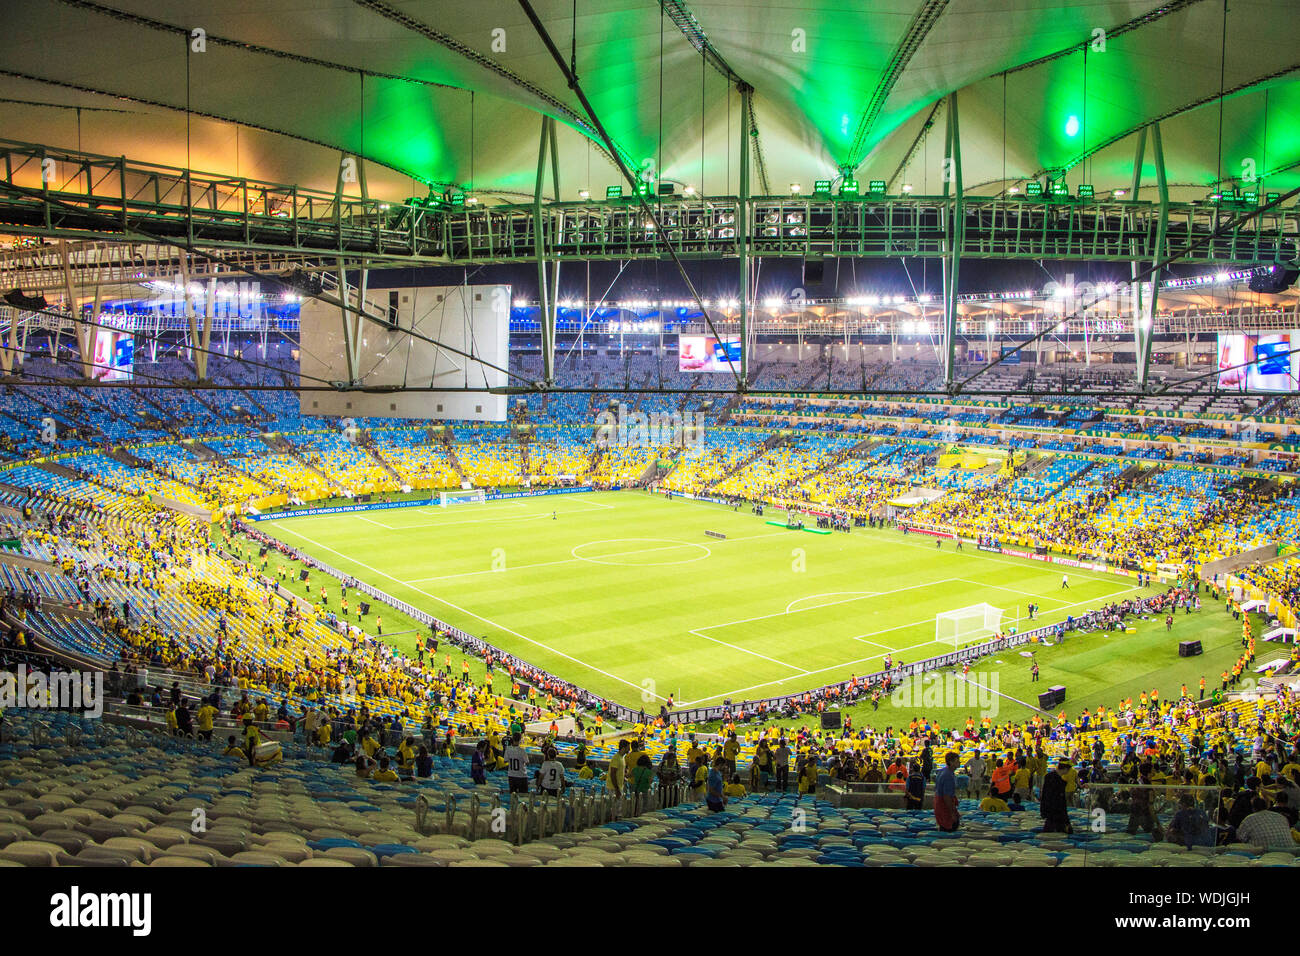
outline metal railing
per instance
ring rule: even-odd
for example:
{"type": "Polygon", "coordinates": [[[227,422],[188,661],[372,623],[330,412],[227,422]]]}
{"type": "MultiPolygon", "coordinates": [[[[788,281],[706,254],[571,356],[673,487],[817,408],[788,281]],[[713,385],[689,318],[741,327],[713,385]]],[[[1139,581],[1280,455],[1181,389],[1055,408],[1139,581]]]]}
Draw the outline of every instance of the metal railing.
{"type": "Polygon", "coordinates": [[[1150,261],[1208,239],[1185,257],[1192,262],[1232,264],[1295,259],[1300,251],[1300,210],[1272,209],[1207,240],[1243,209],[1198,202],[1170,203],[1167,229],[1162,231],[1159,205],[1141,201],[965,197],[959,207],[948,197],[828,196],[754,197],[742,207],[738,197],[654,197],[658,229],[635,198],[546,203],[539,219],[534,204],[459,207],[410,205],[341,197],[296,186],[226,176],[20,142],[0,141],[0,223],[7,231],[46,236],[109,239],[142,234],[201,246],[350,254],[375,259],[460,263],[535,261],[540,249],[551,260],[660,259],[671,249],[680,259],[740,256],[746,245],[757,256],[944,257],[955,241],[961,258],[1150,261]]]}

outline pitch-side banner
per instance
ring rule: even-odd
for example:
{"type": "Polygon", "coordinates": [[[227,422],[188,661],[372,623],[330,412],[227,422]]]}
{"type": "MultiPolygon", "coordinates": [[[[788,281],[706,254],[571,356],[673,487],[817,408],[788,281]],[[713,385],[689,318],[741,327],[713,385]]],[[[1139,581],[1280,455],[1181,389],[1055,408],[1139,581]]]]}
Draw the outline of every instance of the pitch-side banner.
{"type": "MultiPolygon", "coordinates": [[[[334,506],[255,514],[251,513],[243,517],[258,521],[271,521],[298,517],[337,514],[414,507],[429,507],[432,503],[429,498],[398,501],[334,506]]],[[[489,494],[485,496],[487,501],[546,496],[558,494],[568,494],[595,491],[591,486],[545,489],[530,491],[489,494]]]]}

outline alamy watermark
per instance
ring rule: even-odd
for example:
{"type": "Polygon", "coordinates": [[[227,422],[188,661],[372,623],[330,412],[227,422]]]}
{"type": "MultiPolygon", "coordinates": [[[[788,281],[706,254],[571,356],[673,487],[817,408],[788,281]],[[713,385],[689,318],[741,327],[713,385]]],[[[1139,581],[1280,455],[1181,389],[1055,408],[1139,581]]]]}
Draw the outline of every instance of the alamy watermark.
{"type": "Polygon", "coordinates": [[[705,413],[695,411],[654,411],[647,413],[631,410],[621,402],[616,407],[604,410],[597,416],[595,439],[597,447],[666,447],[688,449],[697,449],[703,446],[705,413]]]}
{"type": "Polygon", "coordinates": [[[999,673],[995,671],[980,675],[962,676],[953,672],[942,673],[932,671],[907,680],[890,694],[889,701],[895,707],[921,713],[942,708],[967,709],[977,711],[980,717],[996,718],[999,711],[999,673]]]}
{"type": "Polygon", "coordinates": [[[104,691],[104,675],[102,671],[52,671],[48,673],[38,670],[29,670],[25,664],[19,664],[15,671],[0,672],[0,709],[36,709],[78,711],[88,718],[100,718],[103,713],[104,691]]]}

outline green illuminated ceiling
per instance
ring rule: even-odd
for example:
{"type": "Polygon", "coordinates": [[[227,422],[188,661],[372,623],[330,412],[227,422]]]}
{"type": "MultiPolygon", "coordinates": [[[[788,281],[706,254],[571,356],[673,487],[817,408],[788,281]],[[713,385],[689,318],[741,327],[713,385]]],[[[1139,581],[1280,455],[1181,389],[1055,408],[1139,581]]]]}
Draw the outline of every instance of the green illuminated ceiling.
{"type": "MultiPolygon", "coordinates": [[[[1068,166],[1070,183],[1092,181],[1099,195],[1130,182],[1135,129],[1160,118],[1170,182],[1187,197],[1204,194],[1215,179],[1268,174],[1269,189],[1300,186],[1300,29],[1292,0],[1233,0],[1225,28],[1223,5],[1209,0],[1066,2],[1058,0],[900,0],[700,0],[686,4],[716,53],[753,89],[760,148],[772,191],[831,177],[842,163],[858,161],[856,176],[938,191],[943,159],[944,110],[927,136],[917,135],[935,103],[958,91],[965,179],[971,191],[988,194],[1040,172],[1068,166]]],[[[429,183],[462,185],[490,199],[521,200],[533,191],[540,111],[560,119],[561,187],[565,199],[619,181],[613,163],[583,129],[583,110],[516,0],[388,0],[319,0],[310,6],[281,0],[101,0],[7,0],[0,42],[0,109],[6,137],[289,182],[332,189],[339,150],[366,156],[371,193],[397,199],[429,183]],[[195,26],[207,32],[205,52],[188,48],[195,26]]],[[[716,194],[737,190],[740,97],[652,0],[578,0],[576,23],[573,0],[532,0],[566,62],[573,51],[581,84],[623,155],[634,165],[716,194]]]]}

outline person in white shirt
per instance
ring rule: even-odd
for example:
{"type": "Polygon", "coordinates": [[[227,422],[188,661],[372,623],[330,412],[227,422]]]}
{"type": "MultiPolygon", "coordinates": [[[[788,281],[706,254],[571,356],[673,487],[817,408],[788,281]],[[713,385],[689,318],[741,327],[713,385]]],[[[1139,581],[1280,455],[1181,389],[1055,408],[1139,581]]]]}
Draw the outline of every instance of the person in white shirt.
{"type": "Polygon", "coordinates": [[[967,762],[966,769],[969,776],[967,787],[967,795],[978,795],[984,792],[984,778],[986,770],[986,764],[981,753],[977,751],[975,755],[967,762]]]}
{"type": "Polygon", "coordinates": [[[788,785],[791,752],[785,738],[780,738],[778,746],[774,752],[774,760],[777,786],[784,792],[788,785]]]}
{"type": "Polygon", "coordinates": [[[526,793],[528,789],[528,754],[520,745],[520,739],[517,735],[511,738],[504,751],[504,758],[506,762],[509,786],[509,793],[526,793]]]}
{"type": "Polygon", "coordinates": [[[548,750],[544,760],[538,772],[538,784],[541,792],[554,796],[559,796],[567,785],[564,768],[558,759],[555,750],[548,750]]]}

